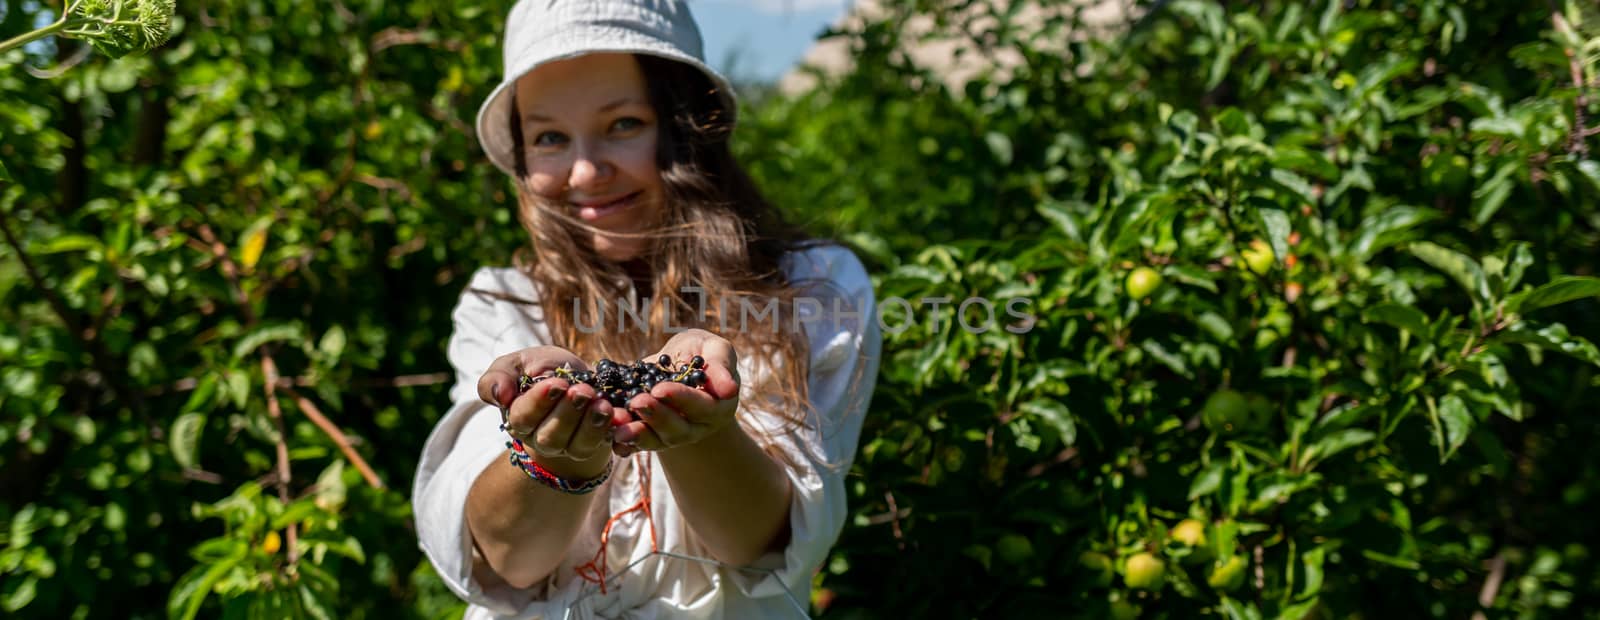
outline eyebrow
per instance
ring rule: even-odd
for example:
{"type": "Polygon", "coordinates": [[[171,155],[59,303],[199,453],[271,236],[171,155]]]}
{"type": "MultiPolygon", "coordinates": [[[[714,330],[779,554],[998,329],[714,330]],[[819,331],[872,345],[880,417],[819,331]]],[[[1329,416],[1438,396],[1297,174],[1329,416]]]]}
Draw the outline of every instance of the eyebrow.
{"type": "MultiPolygon", "coordinates": [[[[608,112],[626,104],[635,103],[640,103],[637,99],[630,97],[625,97],[611,102],[604,105],[599,108],[599,112],[608,112]]],[[[533,112],[527,112],[524,114],[525,122],[553,122],[553,119],[533,112]]]]}

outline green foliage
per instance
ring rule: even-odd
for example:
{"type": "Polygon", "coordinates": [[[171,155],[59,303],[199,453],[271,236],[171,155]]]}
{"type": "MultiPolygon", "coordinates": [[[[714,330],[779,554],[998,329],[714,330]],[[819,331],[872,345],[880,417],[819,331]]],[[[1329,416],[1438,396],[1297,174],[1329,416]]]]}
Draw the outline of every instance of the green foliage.
{"type": "MultiPolygon", "coordinates": [[[[1600,251],[1599,92],[1573,87],[1600,74],[1600,15],[1576,2],[1512,4],[1475,0],[1226,3],[1177,0],[1102,40],[1075,36],[1078,20],[1030,17],[1023,3],[917,0],[847,33],[858,68],[804,96],[771,98],[744,113],[737,146],[772,198],[818,230],[851,240],[874,271],[879,297],[911,300],[911,313],[886,305],[886,357],[850,488],[853,520],[818,578],[816,609],[826,616],[901,617],[1468,617],[1487,596],[1490,616],[1565,617],[1600,605],[1599,535],[1588,525],[1600,427],[1587,414],[1600,391],[1600,251]],[[896,51],[911,15],[968,43],[971,56],[1015,61],[958,85],[896,51]],[[1163,570],[1128,587],[1128,559],[1163,570]],[[1229,405],[1208,425],[1207,401],[1229,405]]],[[[423,440],[447,401],[449,312],[468,273],[525,243],[504,178],[476,152],[469,124],[498,73],[500,5],[474,2],[315,3],[232,1],[180,4],[163,48],[111,60],[140,30],[50,80],[24,70],[70,58],[74,39],[51,37],[0,56],[0,522],[0,609],[15,617],[459,617],[461,606],[417,551],[406,490],[423,440]]],[[[1,5],[0,38],[16,39],[58,15],[16,0],[1,5]]],[[[122,3],[83,1],[83,16],[122,3]]]]}
{"type": "Polygon", "coordinates": [[[873,259],[880,297],[955,299],[917,309],[912,327],[888,335],[885,365],[852,485],[854,523],[819,580],[826,616],[907,617],[1123,617],[1466,617],[1479,610],[1521,617],[1565,617],[1600,603],[1588,513],[1597,365],[1600,223],[1595,87],[1573,88],[1597,75],[1600,28],[1579,6],[1480,2],[1172,2],[1102,42],[1071,37],[1077,20],[1008,12],[1006,3],[902,2],[881,21],[848,33],[858,68],[818,91],[761,109],[742,152],[776,197],[848,235],[873,259]],[[1001,67],[959,83],[894,51],[908,45],[913,22],[1001,67]],[[959,329],[956,303],[971,298],[1028,298],[1037,321],[1025,334],[959,329]],[[1150,566],[1146,552],[1166,561],[1165,583],[1110,581],[1089,557],[1150,566]],[[1187,518],[1207,524],[1199,548],[1173,542],[1166,531],[1187,518]],[[1032,543],[1021,565],[997,559],[1018,533],[1032,543]],[[1131,274],[1154,268],[1166,284],[1129,293],[1131,274]],[[959,594],[934,597],[953,574],[963,575],[959,594]]]}
{"type": "MultiPolygon", "coordinates": [[[[20,617],[252,616],[440,617],[462,609],[422,558],[412,531],[408,488],[423,439],[448,400],[443,350],[455,295],[476,265],[502,262],[524,238],[512,219],[502,174],[483,165],[465,128],[499,71],[495,36],[502,10],[474,3],[181,3],[168,44],[147,54],[113,59],[96,54],[52,80],[34,78],[23,67],[50,65],[83,44],[58,37],[5,53],[0,68],[0,153],[11,181],[0,187],[0,411],[0,519],[29,536],[7,538],[0,601],[20,617]],[[373,471],[374,487],[312,416],[325,417],[373,471]],[[270,531],[282,549],[273,555],[261,550],[270,531]],[[280,467],[291,477],[280,493],[280,467]]],[[[33,5],[10,3],[0,39],[35,21],[33,5]]]]}

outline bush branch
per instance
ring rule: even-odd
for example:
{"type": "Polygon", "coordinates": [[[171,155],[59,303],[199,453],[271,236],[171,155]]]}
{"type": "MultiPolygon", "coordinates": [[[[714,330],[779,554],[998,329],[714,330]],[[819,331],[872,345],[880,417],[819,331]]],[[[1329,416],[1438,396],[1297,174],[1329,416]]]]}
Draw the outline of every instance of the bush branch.
{"type": "MultiPolygon", "coordinates": [[[[290,501],[288,486],[291,480],[290,460],[286,443],[286,432],[282,417],[281,407],[274,386],[279,379],[276,365],[271,355],[263,353],[261,357],[261,365],[264,378],[263,389],[266,395],[269,416],[273,421],[278,435],[275,443],[277,465],[275,474],[279,499],[286,506],[290,501]]],[[[291,523],[286,528],[286,539],[287,556],[291,565],[298,561],[297,526],[291,523]]]]}
{"type": "Polygon", "coordinates": [[[353,447],[341,429],[327,418],[313,402],[288,387],[279,387],[286,393],[293,397],[298,408],[334,441],[345,456],[358,470],[369,485],[377,489],[387,488],[373,469],[353,447]]]}
{"type": "MultiPolygon", "coordinates": [[[[1569,136],[1568,153],[1587,154],[1587,145],[1585,138],[1596,131],[1600,131],[1600,127],[1592,129],[1587,127],[1585,113],[1588,103],[1582,69],[1576,52],[1572,48],[1564,46],[1563,51],[1568,61],[1571,77],[1576,94],[1574,109],[1574,123],[1569,136]]],[[[1556,31],[1572,31],[1570,25],[1559,11],[1553,11],[1551,18],[1556,31]]]]}

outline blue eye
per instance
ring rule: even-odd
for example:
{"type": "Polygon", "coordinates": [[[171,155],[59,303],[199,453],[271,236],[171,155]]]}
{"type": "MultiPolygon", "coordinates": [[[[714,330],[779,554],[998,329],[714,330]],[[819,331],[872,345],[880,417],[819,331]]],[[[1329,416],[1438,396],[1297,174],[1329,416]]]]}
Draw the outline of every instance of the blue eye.
{"type": "Polygon", "coordinates": [[[643,126],[644,122],[638,118],[630,117],[624,117],[614,121],[612,127],[617,130],[625,131],[643,126]]]}
{"type": "Polygon", "coordinates": [[[565,142],[565,136],[556,132],[547,131],[539,134],[533,139],[532,144],[535,146],[554,146],[565,142]]]}

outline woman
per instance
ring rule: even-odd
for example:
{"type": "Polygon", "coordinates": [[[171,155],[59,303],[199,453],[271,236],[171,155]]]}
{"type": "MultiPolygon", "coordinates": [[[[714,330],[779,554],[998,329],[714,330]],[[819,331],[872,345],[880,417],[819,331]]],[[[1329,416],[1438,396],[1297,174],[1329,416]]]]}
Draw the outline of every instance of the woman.
{"type": "Polygon", "coordinates": [[[508,268],[478,269],[456,308],[448,355],[457,374],[452,406],[430,435],[413,488],[420,544],[450,588],[471,604],[466,617],[766,618],[803,616],[811,579],[838,535],[846,513],[843,477],[851,462],[877,370],[881,339],[870,281],[856,256],[841,246],[806,239],[765,202],[727,148],[737,108],[726,80],[703,63],[699,32],[685,3],[662,0],[522,0],[510,11],[504,41],[504,80],[479,110],[478,136],[491,161],[512,176],[531,246],[508,268]],[[602,394],[583,375],[602,359],[658,367],[630,394],[602,394]],[[662,355],[669,375],[695,359],[704,381],[660,381],[662,355]]]}

